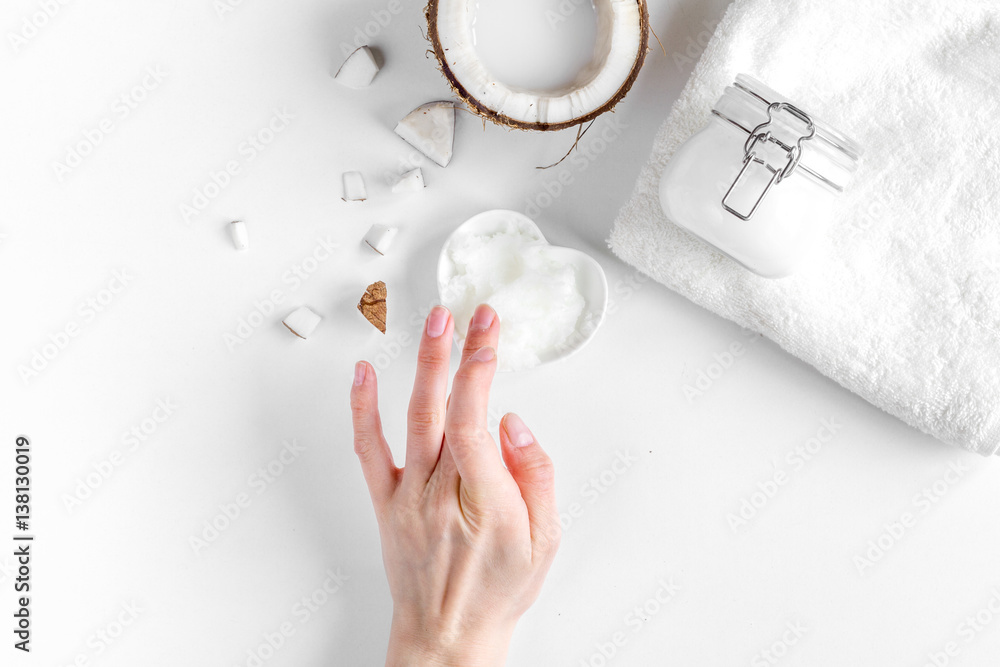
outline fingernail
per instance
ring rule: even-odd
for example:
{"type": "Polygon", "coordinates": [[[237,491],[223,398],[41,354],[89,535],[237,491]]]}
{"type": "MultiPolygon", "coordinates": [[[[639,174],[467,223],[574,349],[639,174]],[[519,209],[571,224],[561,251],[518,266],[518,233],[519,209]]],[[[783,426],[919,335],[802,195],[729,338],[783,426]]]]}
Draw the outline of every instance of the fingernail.
{"type": "Polygon", "coordinates": [[[510,441],[515,447],[524,447],[534,443],[534,436],[521,419],[515,413],[509,413],[504,421],[504,426],[510,441]]]}
{"type": "Polygon", "coordinates": [[[488,346],[478,349],[469,359],[469,361],[476,362],[488,362],[493,360],[496,354],[494,349],[488,346]]]}
{"type": "Polygon", "coordinates": [[[494,320],[495,313],[491,307],[483,303],[477,307],[471,322],[470,329],[475,330],[486,330],[491,326],[494,320]]]}
{"type": "Polygon", "coordinates": [[[354,379],[354,386],[359,386],[363,384],[366,376],[367,369],[367,365],[364,361],[356,363],[354,379]]]}
{"type": "Polygon", "coordinates": [[[448,322],[449,311],[442,306],[436,306],[431,311],[427,320],[426,332],[429,338],[437,338],[443,334],[448,322]]]}

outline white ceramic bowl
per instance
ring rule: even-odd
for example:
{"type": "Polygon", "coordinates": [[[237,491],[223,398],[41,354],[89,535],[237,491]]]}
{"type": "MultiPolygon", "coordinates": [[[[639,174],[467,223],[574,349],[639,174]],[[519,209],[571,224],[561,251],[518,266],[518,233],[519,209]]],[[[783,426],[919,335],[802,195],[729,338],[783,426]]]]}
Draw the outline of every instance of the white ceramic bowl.
{"type": "MultiPolygon", "coordinates": [[[[532,220],[518,212],[498,209],[480,213],[459,226],[449,237],[443,247],[439,258],[437,279],[441,302],[454,313],[457,300],[446,293],[447,284],[455,275],[455,267],[450,258],[450,248],[471,236],[481,236],[495,234],[502,230],[504,223],[514,221],[525,236],[529,236],[531,240],[523,245],[527,253],[532,247],[547,246],[547,256],[560,258],[575,271],[578,288],[586,303],[577,323],[575,333],[558,349],[539,354],[539,359],[542,364],[565,358],[575,353],[591,340],[606,315],[608,299],[608,285],[603,269],[597,261],[579,250],[549,245],[540,230],[532,220]]],[[[500,370],[505,370],[503,351],[499,350],[500,370]]],[[[456,342],[462,339],[464,332],[456,333],[456,342]]],[[[456,329],[465,324],[456,320],[456,329]]],[[[505,314],[498,313],[502,321],[505,314]]]]}

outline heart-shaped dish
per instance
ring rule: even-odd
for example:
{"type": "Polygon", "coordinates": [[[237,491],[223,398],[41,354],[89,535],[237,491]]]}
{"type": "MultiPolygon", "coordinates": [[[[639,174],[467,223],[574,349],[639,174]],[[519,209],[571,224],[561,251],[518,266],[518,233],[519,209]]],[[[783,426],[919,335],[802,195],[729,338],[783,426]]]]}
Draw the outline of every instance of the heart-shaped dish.
{"type": "Polygon", "coordinates": [[[438,287],[441,301],[453,314],[456,324],[455,339],[460,348],[463,344],[467,327],[475,307],[481,302],[490,303],[502,321],[500,345],[498,350],[499,370],[521,370],[567,357],[579,350],[591,339],[605,317],[608,299],[608,288],[604,271],[596,260],[578,250],[550,245],[534,222],[521,213],[507,210],[491,210],[476,215],[457,228],[443,245],[438,264],[438,287]]]}

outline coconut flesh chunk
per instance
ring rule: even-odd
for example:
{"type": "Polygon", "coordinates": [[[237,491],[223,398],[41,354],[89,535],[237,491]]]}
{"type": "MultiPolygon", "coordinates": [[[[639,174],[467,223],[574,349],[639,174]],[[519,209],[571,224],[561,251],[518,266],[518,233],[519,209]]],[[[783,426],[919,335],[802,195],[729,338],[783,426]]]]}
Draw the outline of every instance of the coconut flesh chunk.
{"type": "Polygon", "coordinates": [[[229,227],[232,240],[235,248],[240,251],[247,250],[249,246],[249,240],[247,227],[243,221],[237,220],[231,222],[229,227]]]}
{"type": "Polygon", "coordinates": [[[361,173],[356,171],[344,172],[342,177],[343,183],[344,201],[364,201],[367,197],[365,182],[361,173]]]}
{"type": "Polygon", "coordinates": [[[385,255],[393,241],[397,233],[397,228],[390,227],[380,224],[374,224],[365,236],[363,240],[369,247],[380,255],[385,255]]]}
{"type": "Polygon", "coordinates": [[[335,80],[348,87],[358,89],[368,87],[379,70],[373,55],[368,46],[362,46],[350,54],[335,75],[335,80]]]}
{"type": "Polygon", "coordinates": [[[306,340],[316,329],[322,318],[307,307],[302,306],[288,315],[282,322],[286,328],[298,337],[306,340]]]}
{"type": "Polygon", "coordinates": [[[597,24],[597,37],[593,58],[568,85],[556,90],[526,90],[505,84],[486,69],[475,48],[473,30],[477,3],[466,0],[429,0],[426,12],[430,40],[443,73],[456,92],[475,112],[504,126],[536,130],[559,130],[586,122],[611,109],[623,98],[634,82],[643,63],[648,47],[648,14],[645,0],[594,0],[597,24]]]}
{"type": "Polygon", "coordinates": [[[391,191],[394,193],[422,191],[425,187],[421,170],[419,167],[401,175],[392,186],[391,191]]]}
{"type": "Polygon", "coordinates": [[[437,101],[422,105],[405,116],[395,127],[395,133],[440,166],[446,167],[452,158],[455,128],[455,104],[449,101],[437,101]]]}

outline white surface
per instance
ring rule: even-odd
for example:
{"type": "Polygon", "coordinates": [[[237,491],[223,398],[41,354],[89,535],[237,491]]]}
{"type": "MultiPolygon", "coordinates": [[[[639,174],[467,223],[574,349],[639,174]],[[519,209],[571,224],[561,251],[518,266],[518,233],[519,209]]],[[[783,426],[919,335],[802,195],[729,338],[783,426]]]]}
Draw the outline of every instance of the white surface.
{"type": "MultiPolygon", "coordinates": [[[[608,665],[754,665],[794,620],[808,628],[777,665],[920,665],[952,640],[960,652],[949,665],[987,666],[1000,651],[1000,617],[967,640],[961,624],[987,606],[999,585],[1000,471],[995,462],[938,444],[853,396],[767,342],[750,342],[737,328],[650,282],[641,283],[605,250],[604,239],[649,150],[655,128],[676,96],[724,2],[653,2],[650,13],[669,56],[652,53],[636,86],[615,116],[597,122],[576,154],[551,171],[534,170],[565,153],[575,133],[546,136],[506,132],[460,113],[455,159],[446,170],[430,164],[392,133],[393,124],[418,104],[448,95],[420,36],[421,8],[409,4],[381,28],[372,17],[395,3],[325,2],[241,3],[220,19],[210,3],[68,3],[15,55],[6,38],[0,72],[4,83],[3,178],[0,255],[5,371],[0,385],[2,510],[9,517],[13,440],[21,432],[34,440],[34,652],[16,655],[7,629],[3,665],[144,665],[248,665],[247,653],[287,621],[295,632],[265,665],[381,665],[390,616],[375,522],[350,441],[348,398],[353,362],[363,356],[378,365],[386,431],[400,460],[416,333],[435,295],[438,248],[452,228],[476,212],[493,208],[527,209],[552,243],[588,250],[606,267],[613,296],[608,318],[592,344],[568,361],[496,380],[491,428],[506,410],[521,413],[556,460],[560,506],[572,521],[541,598],[518,627],[509,665],[599,665],[598,645],[625,637],[608,665]],[[339,47],[368,25],[385,66],[369,90],[347,91],[329,76],[346,54],[339,47]],[[366,285],[381,278],[389,287],[389,335],[376,332],[354,308],[366,285]],[[790,478],[747,526],[733,532],[725,516],[780,470],[790,478]],[[51,164],[107,117],[114,130],[62,183],[51,164]],[[881,560],[860,574],[852,559],[905,511],[916,520],[881,560]],[[178,209],[232,160],[241,170],[208,209],[186,224],[178,209]],[[226,531],[197,555],[188,540],[242,492],[252,501],[226,531]],[[81,328],[38,377],[22,383],[16,369],[71,322],[81,328]],[[117,450],[121,463],[75,512],[62,499],[117,450]],[[290,336],[279,320],[304,303],[326,320],[309,341],[290,336]],[[412,164],[424,166],[428,187],[419,200],[388,194],[392,178],[412,164]],[[252,162],[239,146],[273,119],[276,108],[295,115],[252,162]],[[833,440],[799,469],[786,456],[818,433],[824,419],[841,424],[833,440]],[[391,257],[379,257],[360,244],[374,221],[401,226],[391,257]],[[283,299],[244,343],[229,351],[225,338],[275,293],[283,299]],[[159,66],[166,77],[123,119],[115,100],[159,66]],[[341,203],[339,175],[350,168],[367,174],[371,198],[361,205],[341,203]],[[328,569],[350,578],[307,617],[299,601],[323,586],[328,569]],[[661,577],[681,587],[672,600],[639,625],[631,613],[659,593],[661,577]],[[293,439],[303,449],[270,484],[257,475],[293,439]],[[937,503],[916,497],[946,475],[954,461],[968,469],[937,503]],[[97,638],[129,602],[143,610],[109,646],[97,638]],[[173,413],[132,451],[127,433],[155,415],[159,400],[173,413]],[[226,225],[237,217],[253,227],[253,246],[243,254],[233,250],[226,225]],[[720,376],[712,366],[736,341],[743,351],[720,376]],[[718,376],[702,396],[684,397],[703,371],[718,376]],[[119,292],[94,316],[84,300],[101,298],[110,281],[119,292]]],[[[9,625],[13,606],[10,547],[0,549],[0,608],[9,625]]],[[[21,0],[5,3],[0,25],[12,32],[39,5],[21,0]]]]}

